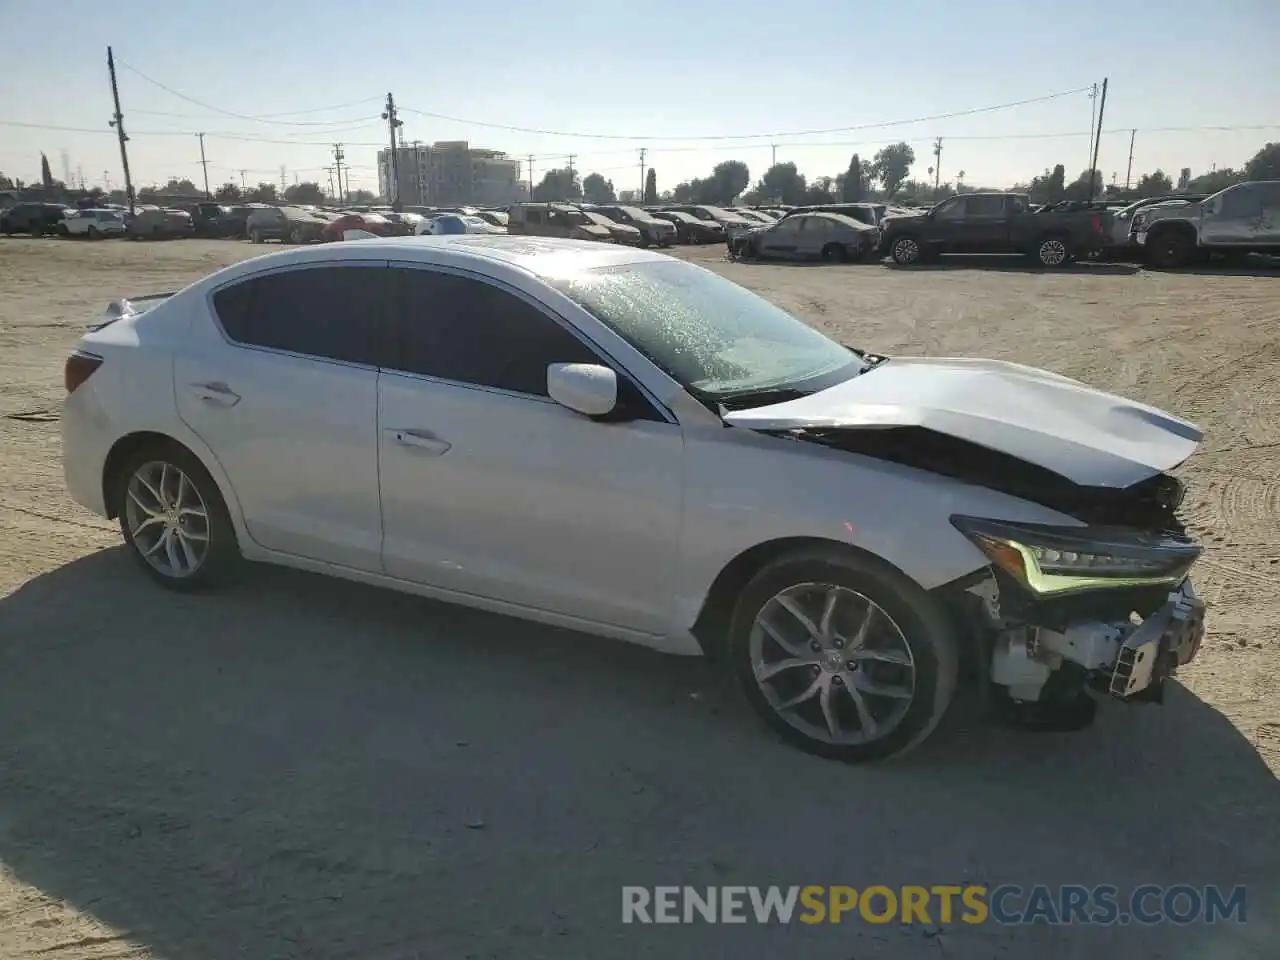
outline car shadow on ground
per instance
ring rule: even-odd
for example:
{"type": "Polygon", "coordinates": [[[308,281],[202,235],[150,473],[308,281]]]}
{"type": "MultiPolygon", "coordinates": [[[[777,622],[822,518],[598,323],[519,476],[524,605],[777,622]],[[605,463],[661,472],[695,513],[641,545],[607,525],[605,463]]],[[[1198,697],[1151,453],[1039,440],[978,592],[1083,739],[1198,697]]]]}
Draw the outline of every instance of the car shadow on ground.
{"type": "Polygon", "coordinates": [[[923,271],[942,271],[954,269],[976,269],[999,272],[1058,274],[1080,272],[1092,276],[1129,276],[1140,272],[1143,268],[1137,264],[1123,262],[1082,260],[1072,262],[1065,268],[1046,268],[1018,256],[949,254],[933,262],[906,266],[898,265],[890,259],[884,260],[884,267],[893,270],[910,272],[923,271]]]}
{"type": "Polygon", "coordinates": [[[263,568],[218,593],[180,595],[150,585],[120,548],[96,553],[31,580],[0,603],[0,862],[20,880],[101,920],[160,956],[221,960],[227,957],[631,957],[780,956],[796,947],[813,957],[935,955],[938,929],[846,923],[819,927],[622,926],[620,887],[625,884],[1116,884],[1249,885],[1249,924],[1153,928],[945,927],[947,958],[984,958],[1032,949],[1042,956],[1263,956],[1280,902],[1280,792],[1255,750],[1223,715],[1178,687],[1164,707],[1107,710],[1095,728],[1075,735],[1021,734],[984,725],[962,707],[924,748],[898,762],[861,768],[820,761],[782,745],[757,724],[713,665],[306,574],[263,568]]]}

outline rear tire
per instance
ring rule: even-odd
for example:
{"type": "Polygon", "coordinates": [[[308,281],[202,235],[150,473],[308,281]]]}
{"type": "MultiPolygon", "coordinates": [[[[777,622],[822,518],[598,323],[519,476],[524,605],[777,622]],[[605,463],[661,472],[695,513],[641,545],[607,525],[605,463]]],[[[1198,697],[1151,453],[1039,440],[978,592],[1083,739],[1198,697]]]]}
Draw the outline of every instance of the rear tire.
{"type": "Polygon", "coordinates": [[[842,244],[836,243],[828,243],[823,248],[821,252],[821,257],[824,262],[834,263],[847,262],[850,258],[846,249],[842,244]]]}
{"type": "Polygon", "coordinates": [[[742,590],[732,617],[728,640],[729,665],[747,699],[762,720],[786,741],[814,755],[849,762],[877,760],[904,754],[927,738],[944,716],[954,696],[958,672],[958,646],[949,621],[927,591],[878,558],[840,550],[813,548],[784,555],[761,569],[742,590]],[[789,612],[797,604],[808,617],[807,625],[789,612]],[[833,594],[829,616],[822,615],[822,600],[833,594]],[[868,627],[862,627],[862,615],[870,615],[868,627]]]}
{"type": "Polygon", "coordinates": [[[255,227],[248,231],[249,240],[253,244],[261,244],[264,242],[261,230],[255,227]]]}
{"type": "Polygon", "coordinates": [[[122,534],[133,558],[153,580],[169,589],[184,591],[203,589],[229,579],[241,562],[235,529],[217,485],[198,458],[175,442],[149,444],[126,457],[111,485],[122,534]],[[187,564],[193,553],[199,556],[199,562],[187,564]]]}
{"type": "Polygon", "coordinates": [[[101,238],[101,233],[96,226],[90,225],[87,230],[87,236],[89,240],[97,240],[101,238]]]}
{"type": "Polygon", "coordinates": [[[1051,269],[1059,269],[1068,265],[1073,257],[1069,238],[1062,235],[1052,234],[1041,238],[1037,243],[1033,255],[1035,260],[1040,266],[1051,269]]]}

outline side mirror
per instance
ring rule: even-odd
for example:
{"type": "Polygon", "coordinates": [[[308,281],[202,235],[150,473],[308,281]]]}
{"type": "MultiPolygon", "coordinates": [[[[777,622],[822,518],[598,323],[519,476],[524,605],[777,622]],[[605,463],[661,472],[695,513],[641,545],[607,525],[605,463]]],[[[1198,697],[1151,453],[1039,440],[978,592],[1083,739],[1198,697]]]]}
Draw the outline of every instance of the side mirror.
{"type": "Polygon", "coordinates": [[[616,372],[610,368],[602,365],[574,363],[555,363],[548,366],[547,380],[548,394],[552,400],[569,409],[589,417],[602,417],[614,411],[618,401],[618,382],[616,372]]]}

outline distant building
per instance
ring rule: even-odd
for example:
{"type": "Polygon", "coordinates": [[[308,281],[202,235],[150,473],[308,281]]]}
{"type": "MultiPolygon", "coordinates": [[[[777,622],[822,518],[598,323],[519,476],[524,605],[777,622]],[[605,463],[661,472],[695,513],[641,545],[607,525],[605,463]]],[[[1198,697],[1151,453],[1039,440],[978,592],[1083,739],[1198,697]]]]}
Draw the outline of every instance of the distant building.
{"type": "Polygon", "coordinates": [[[630,203],[639,201],[641,198],[638,191],[634,190],[622,190],[618,195],[619,202],[630,203]]]}
{"type": "MultiPolygon", "coordinates": [[[[396,195],[402,204],[441,206],[479,205],[505,205],[520,199],[522,194],[518,162],[499,151],[471,147],[467,141],[443,141],[429,145],[417,143],[396,148],[399,191],[396,195]]],[[[384,198],[392,199],[391,151],[388,147],[377,153],[379,192],[384,198]]]]}

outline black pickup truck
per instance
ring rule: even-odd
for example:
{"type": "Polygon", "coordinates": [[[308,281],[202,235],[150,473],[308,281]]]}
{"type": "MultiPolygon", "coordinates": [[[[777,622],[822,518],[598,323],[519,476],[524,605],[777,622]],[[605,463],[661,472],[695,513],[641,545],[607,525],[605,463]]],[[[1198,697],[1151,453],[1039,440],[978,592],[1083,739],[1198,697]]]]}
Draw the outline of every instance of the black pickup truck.
{"type": "Polygon", "coordinates": [[[947,253],[1023,254],[1044,267],[1062,267],[1074,259],[1101,251],[1106,243],[1110,213],[1100,206],[1085,206],[1081,209],[1033,211],[1026,195],[1007,193],[970,193],[951,197],[918,216],[888,216],[881,222],[882,250],[901,266],[921,264],[947,253]]]}

